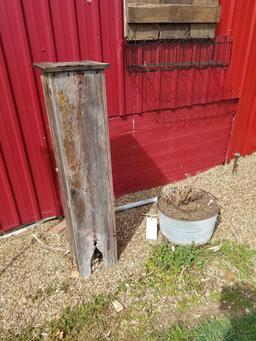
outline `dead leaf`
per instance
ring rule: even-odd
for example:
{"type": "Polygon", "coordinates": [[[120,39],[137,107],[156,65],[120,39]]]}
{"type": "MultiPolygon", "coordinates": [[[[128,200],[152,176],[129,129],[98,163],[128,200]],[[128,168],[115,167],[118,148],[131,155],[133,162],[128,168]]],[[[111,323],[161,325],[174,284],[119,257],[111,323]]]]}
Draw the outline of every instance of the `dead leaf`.
{"type": "Polygon", "coordinates": [[[224,279],[228,282],[234,282],[236,279],[237,278],[234,272],[230,271],[226,271],[228,272],[225,272],[224,279]]]}
{"type": "Polygon", "coordinates": [[[71,278],[79,278],[80,276],[79,272],[77,271],[72,271],[70,275],[71,278]]]}
{"type": "Polygon", "coordinates": [[[215,246],[209,248],[208,250],[214,252],[216,252],[220,250],[222,246],[222,244],[215,246]]]}
{"type": "Polygon", "coordinates": [[[121,303],[116,300],[115,299],[112,303],[112,304],[114,308],[117,312],[121,312],[124,308],[124,307],[121,303]]]}
{"type": "Polygon", "coordinates": [[[111,336],[111,330],[110,330],[106,333],[105,333],[104,337],[107,338],[111,336]]]}

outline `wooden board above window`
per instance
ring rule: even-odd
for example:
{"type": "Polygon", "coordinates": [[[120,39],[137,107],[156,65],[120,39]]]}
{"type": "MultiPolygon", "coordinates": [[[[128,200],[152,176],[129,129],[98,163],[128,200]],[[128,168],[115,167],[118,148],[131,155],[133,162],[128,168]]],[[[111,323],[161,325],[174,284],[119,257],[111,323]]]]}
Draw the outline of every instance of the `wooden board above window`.
{"type": "Polygon", "coordinates": [[[177,39],[200,38],[214,38],[216,25],[220,19],[220,11],[219,0],[124,0],[124,29],[126,40],[140,40],[163,39],[177,39]]]}

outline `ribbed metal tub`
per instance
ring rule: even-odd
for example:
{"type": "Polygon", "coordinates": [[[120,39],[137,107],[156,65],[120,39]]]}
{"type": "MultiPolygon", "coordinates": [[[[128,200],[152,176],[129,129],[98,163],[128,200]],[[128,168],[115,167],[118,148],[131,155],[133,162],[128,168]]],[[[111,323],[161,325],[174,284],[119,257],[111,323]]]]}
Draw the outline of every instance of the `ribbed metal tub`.
{"type": "Polygon", "coordinates": [[[170,241],[176,244],[186,245],[194,243],[197,245],[201,245],[207,243],[212,237],[217,219],[218,213],[213,216],[203,220],[191,221],[187,221],[174,219],[162,213],[158,206],[158,210],[160,225],[160,230],[165,237],[170,241]]]}

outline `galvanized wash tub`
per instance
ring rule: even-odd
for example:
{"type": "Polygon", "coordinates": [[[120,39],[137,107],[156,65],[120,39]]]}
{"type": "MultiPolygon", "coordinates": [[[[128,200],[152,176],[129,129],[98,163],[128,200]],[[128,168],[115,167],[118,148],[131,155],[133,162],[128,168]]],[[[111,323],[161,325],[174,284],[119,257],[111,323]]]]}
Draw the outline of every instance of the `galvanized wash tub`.
{"type": "Polygon", "coordinates": [[[207,243],[211,238],[213,234],[217,219],[219,211],[214,213],[214,215],[206,219],[190,221],[191,220],[179,220],[166,215],[160,210],[158,204],[157,210],[158,210],[160,226],[160,230],[165,237],[170,241],[176,244],[187,245],[193,244],[197,245],[201,245],[207,243]]]}

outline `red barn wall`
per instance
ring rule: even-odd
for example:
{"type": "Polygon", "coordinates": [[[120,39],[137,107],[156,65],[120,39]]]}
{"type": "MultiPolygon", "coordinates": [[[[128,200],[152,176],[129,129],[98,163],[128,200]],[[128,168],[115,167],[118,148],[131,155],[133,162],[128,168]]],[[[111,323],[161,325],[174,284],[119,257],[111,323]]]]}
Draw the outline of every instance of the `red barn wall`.
{"type": "Polygon", "coordinates": [[[222,163],[236,151],[246,154],[256,150],[255,90],[256,80],[253,76],[256,48],[253,42],[255,31],[256,2],[252,0],[221,0],[221,21],[217,29],[218,34],[232,36],[234,41],[231,64],[228,70],[217,69],[166,71],[131,75],[126,69],[123,33],[122,0],[73,0],[21,0],[0,0],[1,23],[0,52],[1,63],[0,84],[0,182],[1,186],[0,207],[0,232],[47,217],[62,214],[55,164],[45,107],[38,73],[32,69],[32,62],[91,59],[110,63],[110,69],[106,71],[107,93],[112,155],[114,187],[116,195],[164,184],[222,163]]]}

